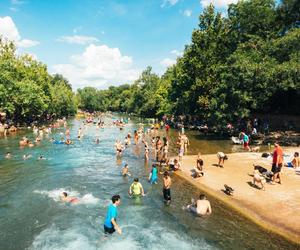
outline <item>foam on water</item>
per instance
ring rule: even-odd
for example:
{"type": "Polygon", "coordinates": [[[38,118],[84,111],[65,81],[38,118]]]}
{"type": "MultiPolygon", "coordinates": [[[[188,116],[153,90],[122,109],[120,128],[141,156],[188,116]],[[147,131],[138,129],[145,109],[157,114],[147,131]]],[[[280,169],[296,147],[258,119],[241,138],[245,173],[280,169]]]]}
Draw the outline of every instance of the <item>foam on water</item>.
{"type": "Polygon", "coordinates": [[[40,190],[35,190],[34,193],[35,193],[47,196],[57,202],[60,201],[60,197],[62,193],[62,192],[66,192],[70,195],[68,196],[77,197],[80,199],[80,202],[75,204],[97,204],[101,200],[95,197],[91,194],[90,193],[86,194],[81,197],[79,192],[73,190],[69,190],[61,188],[60,189],[50,190],[52,191],[40,190]]]}
{"type": "Polygon", "coordinates": [[[209,250],[214,248],[208,245],[204,240],[195,242],[193,240],[182,237],[173,231],[169,232],[165,229],[161,228],[157,231],[150,228],[140,228],[138,232],[132,233],[124,228],[131,227],[130,225],[124,226],[123,236],[116,233],[108,237],[101,236],[98,230],[94,230],[91,234],[87,234],[85,229],[77,226],[64,230],[57,228],[54,224],[50,228],[46,229],[36,236],[29,250],[60,250],[83,249],[87,250],[102,249],[115,249],[130,250],[147,249],[151,250],[160,249],[207,249],[209,250]]]}
{"type": "Polygon", "coordinates": [[[97,249],[95,242],[93,242],[85,235],[79,231],[79,228],[73,228],[66,230],[60,230],[53,225],[49,228],[43,231],[36,237],[35,237],[34,241],[29,249],[36,250],[72,250],[79,249],[92,250],[97,249]]]}

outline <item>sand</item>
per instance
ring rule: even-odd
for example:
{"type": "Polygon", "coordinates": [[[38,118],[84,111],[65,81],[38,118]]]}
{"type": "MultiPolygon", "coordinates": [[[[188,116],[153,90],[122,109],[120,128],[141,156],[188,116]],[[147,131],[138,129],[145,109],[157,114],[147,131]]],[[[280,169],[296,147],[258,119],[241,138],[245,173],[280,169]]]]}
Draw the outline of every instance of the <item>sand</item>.
{"type": "MultiPolygon", "coordinates": [[[[204,176],[196,179],[191,177],[191,170],[195,165],[197,156],[184,156],[182,163],[182,171],[177,171],[176,173],[207,193],[222,201],[259,225],[292,241],[300,244],[300,175],[296,174],[295,169],[284,167],[282,173],[282,184],[273,185],[265,183],[265,191],[251,185],[253,172],[253,164],[262,166],[271,171],[271,158],[266,159],[261,157],[262,153],[244,152],[242,153],[236,153],[228,154],[229,159],[225,161],[224,168],[217,167],[218,160],[216,154],[210,155],[203,155],[204,165],[204,176]],[[222,191],[225,183],[234,189],[233,196],[228,196],[222,191]]],[[[284,153],[292,156],[295,151],[300,151],[299,148],[284,148],[284,153]]]]}

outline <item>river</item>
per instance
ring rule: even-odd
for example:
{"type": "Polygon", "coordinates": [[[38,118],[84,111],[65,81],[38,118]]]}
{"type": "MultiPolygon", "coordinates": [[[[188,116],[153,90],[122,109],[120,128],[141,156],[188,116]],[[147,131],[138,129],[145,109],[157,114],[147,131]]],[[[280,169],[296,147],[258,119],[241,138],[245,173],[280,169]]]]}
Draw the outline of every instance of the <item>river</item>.
{"type": "MultiPolygon", "coordinates": [[[[116,127],[101,129],[88,125],[84,131],[84,136],[81,141],[76,139],[78,129],[82,124],[82,120],[69,120],[71,132],[71,137],[74,141],[74,145],[56,145],[49,141],[50,137],[59,139],[64,128],[56,129],[49,137],[45,136],[40,144],[33,148],[19,148],[18,142],[24,134],[30,138],[34,138],[32,131],[22,132],[14,136],[0,138],[0,250],[23,249],[81,249],[85,250],[96,249],[247,249],[295,249],[295,245],[277,236],[263,230],[226,207],[220,202],[209,197],[212,203],[213,213],[209,218],[198,218],[182,209],[192,198],[199,195],[199,191],[185,181],[176,176],[172,176],[173,181],[172,192],[172,204],[166,207],[162,201],[161,189],[162,191],[161,178],[158,185],[151,186],[146,180],[150,170],[151,160],[147,163],[144,162],[142,145],[137,146],[133,145],[126,149],[121,159],[117,159],[113,145],[117,138],[123,140],[128,132],[133,132],[137,125],[131,121],[122,132],[116,127]],[[103,236],[103,223],[107,207],[113,194],[121,194],[121,203],[119,210],[118,222],[124,233],[120,236],[116,234],[107,238],[103,236]],[[139,177],[147,195],[140,200],[133,200],[127,194],[128,188],[134,177],[139,177]],[[81,198],[82,202],[76,205],[68,205],[59,201],[59,196],[63,190],[81,198]],[[122,167],[127,162],[132,176],[128,178],[123,178],[120,173],[122,167]],[[5,159],[4,155],[8,150],[14,156],[10,159],[5,159]],[[23,154],[32,154],[31,158],[23,160],[23,154]],[[94,144],[95,136],[100,137],[100,144],[94,144]],[[41,154],[45,156],[46,160],[36,160],[41,154]]],[[[190,153],[197,153],[200,148],[202,153],[214,153],[220,150],[227,152],[239,150],[228,141],[217,141],[201,140],[196,132],[187,132],[191,142],[190,153]]],[[[111,117],[105,117],[105,123],[111,122],[111,117]]],[[[175,135],[177,131],[171,131],[171,135],[175,135]]]]}

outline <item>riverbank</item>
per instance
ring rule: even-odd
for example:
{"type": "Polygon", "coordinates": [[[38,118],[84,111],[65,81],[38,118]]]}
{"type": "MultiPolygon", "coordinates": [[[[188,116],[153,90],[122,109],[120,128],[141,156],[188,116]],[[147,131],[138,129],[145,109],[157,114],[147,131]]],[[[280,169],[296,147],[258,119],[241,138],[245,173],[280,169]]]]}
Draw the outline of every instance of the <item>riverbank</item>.
{"type": "MultiPolygon", "coordinates": [[[[204,176],[196,179],[191,177],[191,171],[195,165],[196,156],[183,156],[182,171],[175,172],[177,173],[195,186],[225,203],[259,225],[263,227],[267,230],[280,235],[287,239],[300,244],[300,190],[299,186],[300,180],[300,175],[296,174],[294,169],[284,167],[283,172],[283,184],[270,185],[265,183],[266,191],[251,186],[253,170],[253,164],[262,166],[270,170],[272,161],[261,157],[261,153],[245,152],[242,153],[236,153],[228,154],[229,159],[225,163],[224,168],[217,167],[218,160],[215,154],[203,155],[204,165],[204,176]],[[233,196],[226,196],[222,190],[225,183],[234,189],[233,196]]],[[[285,148],[285,154],[292,155],[295,151],[299,151],[299,148],[285,148]]]]}

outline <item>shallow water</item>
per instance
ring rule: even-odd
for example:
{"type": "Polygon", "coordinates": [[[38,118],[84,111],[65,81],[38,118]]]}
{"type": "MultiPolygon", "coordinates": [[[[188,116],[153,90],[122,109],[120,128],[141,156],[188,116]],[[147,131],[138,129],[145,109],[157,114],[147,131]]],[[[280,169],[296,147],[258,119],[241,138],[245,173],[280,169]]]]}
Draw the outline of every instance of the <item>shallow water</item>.
{"type": "MultiPolygon", "coordinates": [[[[162,201],[161,190],[161,183],[151,186],[147,181],[147,177],[150,170],[151,160],[145,164],[143,157],[143,147],[132,145],[127,149],[121,159],[116,159],[113,146],[116,138],[123,139],[129,130],[132,134],[136,124],[130,124],[122,131],[114,127],[102,129],[97,129],[93,126],[87,126],[84,130],[84,138],[80,141],[76,139],[77,131],[83,121],[77,120],[71,120],[71,134],[74,140],[74,145],[54,145],[45,135],[42,142],[37,147],[20,149],[17,145],[20,138],[23,134],[0,139],[0,250],[17,249],[137,249],[257,249],[263,247],[267,249],[295,249],[295,245],[264,231],[210,197],[214,213],[208,218],[197,218],[182,209],[189,201],[191,197],[200,194],[195,188],[178,177],[173,176],[172,197],[172,204],[166,207],[162,201]],[[115,234],[107,239],[103,235],[103,223],[106,210],[112,194],[121,194],[122,202],[119,208],[118,222],[123,230],[123,236],[115,234]],[[140,200],[131,199],[127,194],[128,188],[134,176],[139,177],[148,195],[140,200]],[[81,204],[69,205],[59,202],[59,196],[62,191],[68,191],[73,195],[82,198],[81,204]],[[128,163],[132,177],[126,178],[121,177],[120,171],[124,163],[128,163]],[[10,159],[4,159],[3,154],[8,151],[12,152],[14,157],[10,159]],[[26,161],[21,158],[25,153],[29,153],[33,156],[26,161]],[[37,157],[43,153],[47,160],[38,161],[37,157]],[[99,145],[94,144],[95,136],[100,137],[99,145]]],[[[214,153],[218,151],[230,152],[241,149],[232,146],[229,141],[211,141],[199,140],[196,131],[189,134],[191,142],[190,154],[200,151],[204,153],[214,153]]],[[[62,128],[55,131],[52,136],[59,139],[62,128]]],[[[33,133],[28,131],[27,136],[33,138],[33,133]]],[[[107,122],[111,122],[110,118],[106,118],[107,122]]],[[[171,135],[177,133],[172,130],[171,135]]]]}

